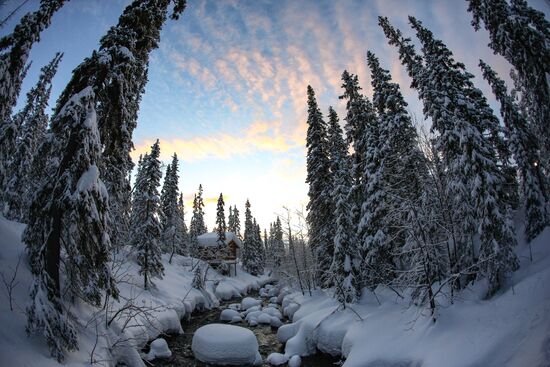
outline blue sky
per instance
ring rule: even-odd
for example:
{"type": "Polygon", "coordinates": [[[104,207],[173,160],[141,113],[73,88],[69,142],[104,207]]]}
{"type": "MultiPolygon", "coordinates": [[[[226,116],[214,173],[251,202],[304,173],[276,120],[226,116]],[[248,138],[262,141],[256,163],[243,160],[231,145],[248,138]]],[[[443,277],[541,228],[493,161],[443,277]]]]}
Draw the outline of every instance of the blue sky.
{"type": "MultiPolygon", "coordinates": [[[[337,98],[341,93],[340,75],[344,69],[357,74],[367,95],[371,95],[370,80],[365,60],[367,50],[372,50],[401,86],[411,112],[422,118],[421,106],[414,91],[409,89],[410,80],[398,60],[396,49],[388,46],[376,18],[383,14],[407,35],[415,37],[407,23],[407,15],[415,15],[443,41],[476,77],[477,84],[486,94],[498,113],[487,85],[480,77],[477,64],[481,57],[506,77],[510,66],[487,47],[488,39],[485,31],[474,32],[464,0],[394,0],[284,1],[189,0],[187,9],[179,21],[167,21],[159,48],[152,53],[148,84],[142,101],[137,128],[134,134],[135,158],[147,150],[157,137],[161,140],[162,159],[167,162],[175,151],[180,158],[180,189],[189,200],[201,182],[204,187],[207,205],[207,223],[211,229],[215,220],[215,201],[221,191],[226,198],[226,204],[237,205],[242,212],[246,198],[250,198],[253,213],[264,228],[284,206],[295,208],[307,204],[307,187],[305,179],[306,85],[311,84],[316,91],[323,113],[332,104],[344,118],[344,103],[337,98]]],[[[72,70],[98,46],[99,39],[116,20],[130,0],[70,0],[54,17],[51,27],[43,33],[41,42],[34,46],[31,55],[33,64],[23,86],[24,93],[37,81],[39,69],[51,59],[57,50],[66,53],[55,80],[52,95],[52,105],[70,78],[72,70]]],[[[19,4],[21,0],[8,0],[0,10],[1,18],[19,4]]],[[[550,9],[547,0],[531,1],[532,6],[548,14],[550,9]]],[[[38,8],[38,0],[30,0],[17,15],[38,8]]],[[[14,18],[0,33],[10,32],[18,18],[14,18]]]]}

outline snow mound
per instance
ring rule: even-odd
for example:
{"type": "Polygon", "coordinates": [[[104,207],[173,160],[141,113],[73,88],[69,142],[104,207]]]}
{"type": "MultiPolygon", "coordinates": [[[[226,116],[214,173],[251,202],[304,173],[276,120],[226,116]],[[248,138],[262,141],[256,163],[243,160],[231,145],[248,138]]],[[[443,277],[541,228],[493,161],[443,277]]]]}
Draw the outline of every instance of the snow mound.
{"type": "Polygon", "coordinates": [[[196,358],[203,362],[216,365],[258,365],[263,362],[258,350],[258,343],[256,338],[252,331],[242,327],[232,325],[220,324],[210,324],[197,329],[192,340],[192,350],[196,358]]]}
{"type": "Polygon", "coordinates": [[[239,317],[240,319],[240,314],[238,311],[230,309],[226,309],[222,311],[220,315],[220,320],[223,321],[232,321],[234,317],[239,317]]]}
{"type": "Polygon", "coordinates": [[[273,307],[267,307],[262,310],[263,313],[267,313],[268,315],[276,317],[280,319],[284,318],[283,317],[280,311],[277,309],[273,307]]]}
{"type": "Polygon", "coordinates": [[[235,316],[231,319],[230,323],[238,323],[243,322],[243,320],[241,316],[235,316]]]}
{"type": "Polygon", "coordinates": [[[271,324],[271,317],[269,314],[265,313],[261,313],[258,317],[257,320],[260,324],[271,324]]]}
{"type": "Polygon", "coordinates": [[[255,299],[251,297],[245,297],[241,302],[241,310],[247,310],[252,307],[261,305],[262,301],[260,300],[255,299]]]}
{"type": "Polygon", "coordinates": [[[171,357],[172,353],[168,346],[166,340],[162,338],[158,338],[153,341],[150,346],[150,350],[146,357],[147,361],[151,361],[157,358],[167,358],[171,357]]]}
{"type": "Polygon", "coordinates": [[[277,328],[278,328],[283,325],[282,321],[278,318],[274,316],[271,316],[271,321],[270,323],[272,327],[277,328]]]}

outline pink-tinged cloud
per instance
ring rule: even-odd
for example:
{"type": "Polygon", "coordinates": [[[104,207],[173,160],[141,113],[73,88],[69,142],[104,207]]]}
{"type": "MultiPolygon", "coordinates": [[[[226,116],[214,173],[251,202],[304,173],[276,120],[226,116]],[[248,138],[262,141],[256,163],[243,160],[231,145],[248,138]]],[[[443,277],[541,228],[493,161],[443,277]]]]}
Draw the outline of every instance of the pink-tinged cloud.
{"type": "MultiPolygon", "coordinates": [[[[244,130],[234,133],[222,133],[205,136],[198,136],[187,139],[179,138],[160,138],[161,154],[161,159],[166,161],[170,159],[171,155],[175,152],[181,160],[189,162],[210,159],[226,159],[235,156],[244,156],[253,154],[259,152],[271,152],[277,154],[285,153],[296,147],[296,146],[290,138],[282,134],[280,128],[280,123],[272,121],[260,121],[252,124],[244,130]]],[[[139,156],[149,151],[155,139],[147,139],[138,143],[132,155],[136,162],[139,156]]]]}

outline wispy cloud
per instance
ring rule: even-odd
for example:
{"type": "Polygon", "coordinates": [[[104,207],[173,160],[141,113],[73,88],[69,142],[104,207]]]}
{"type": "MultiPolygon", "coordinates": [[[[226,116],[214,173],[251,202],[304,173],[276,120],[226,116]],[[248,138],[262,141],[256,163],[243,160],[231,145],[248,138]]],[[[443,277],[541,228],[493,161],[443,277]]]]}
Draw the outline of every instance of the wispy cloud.
{"type": "MultiPolygon", "coordinates": [[[[252,124],[244,130],[233,134],[229,133],[221,133],[212,135],[198,136],[192,137],[188,139],[167,137],[160,140],[161,152],[161,160],[169,160],[171,155],[176,152],[182,161],[191,162],[209,159],[226,159],[237,155],[244,156],[259,152],[285,153],[297,146],[287,139],[288,138],[281,134],[280,123],[273,121],[259,121],[252,124]]],[[[133,153],[134,161],[142,154],[148,152],[155,139],[147,139],[138,143],[133,153]]]]}

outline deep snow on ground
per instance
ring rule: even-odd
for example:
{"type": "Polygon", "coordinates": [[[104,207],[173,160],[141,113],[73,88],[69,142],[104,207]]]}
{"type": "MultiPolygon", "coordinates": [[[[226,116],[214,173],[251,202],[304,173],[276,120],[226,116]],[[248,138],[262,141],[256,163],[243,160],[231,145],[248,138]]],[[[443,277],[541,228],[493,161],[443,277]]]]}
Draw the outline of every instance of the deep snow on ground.
{"type": "MultiPolygon", "coordinates": [[[[313,354],[318,350],[334,355],[342,355],[346,358],[344,366],[353,367],[373,365],[439,367],[550,366],[550,228],[532,242],[533,262],[529,258],[529,246],[520,241],[517,250],[522,267],[513,274],[505,288],[491,299],[482,299],[487,284],[479,282],[459,293],[451,305],[447,298],[440,297],[436,323],[432,322],[428,309],[411,306],[408,299],[401,300],[391,291],[379,288],[375,291],[380,305],[373,293],[367,292],[360,303],[343,310],[328,292],[317,291],[310,297],[288,290],[269,300],[273,303],[282,303],[283,314],[291,318],[293,323],[281,326],[278,331],[279,340],[286,342],[285,357],[313,354]]],[[[67,355],[66,366],[81,366],[93,360],[95,365],[109,365],[117,359],[126,361],[129,365],[144,366],[139,351],[147,341],[155,339],[163,332],[182,332],[179,320],[188,316],[196,308],[217,306],[220,300],[243,295],[251,288],[257,289],[271,279],[254,277],[238,269],[238,277],[226,278],[209,269],[206,288],[203,292],[190,287],[194,275],[190,268],[192,258],[175,256],[172,264],[164,257],[165,275],[163,280],[154,279],[155,285],[149,292],[142,289],[143,278],[137,275],[138,268],[127,249],[117,255],[126,261],[114,270],[123,281],[119,286],[123,299],[111,305],[110,316],[128,302],[153,309],[152,317],[131,319],[124,329],[125,314],[107,330],[104,325],[104,316],[92,317],[97,310],[85,304],[75,304],[72,311],[79,321],[79,351],[67,355]]],[[[9,300],[3,283],[0,300],[0,353],[2,366],[60,366],[50,356],[43,337],[28,338],[24,331],[26,306],[31,278],[20,236],[24,225],[0,218],[0,271],[8,283],[21,256],[12,297],[14,311],[10,310],[9,300]]],[[[261,308],[251,299],[242,304],[230,305],[234,309],[248,308],[250,317],[275,313],[269,306],[261,308]]],[[[270,294],[266,285],[264,298],[270,294]]]]}
{"type": "MultiPolygon", "coordinates": [[[[79,351],[67,354],[65,366],[82,366],[93,361],[95,365],[112,366],[114,361],[124,362],[131,366],[145,366],[138,351],[150,340],[157,338],[162,333],[175,333],[182,332],[180,319],[189,316],[194,309],[218,306],[220,300],[244,295],[250,290],[259,288],[272,279],[266,276],[255,277],[237,267],[237,276],[229,278],[221,276],[210,268],[207,274],[206,290],[202,291],[192,288],[191,283],[194,276],[190,266],[198,261],[188,257],[174,256],[172,264],[168,263],[169,255],[163,255],[165,274],[163,279],[153,279],[155,286],[146,292],[143,288],[143,278],[138,275],[138,268],[129,249],[124,249],[116,256],[120,260],[120,265],[113,264],[113,270],[119,280],[120,300],[110,306],[109,316],[113,315],[120,309],[130,304],[150,310],[147,316],[139,314],[133,318],[129,318],[127,313],[122,312],[109,328],[105,327],[105,313],[85,304],[76,303],[71,309],[79,322],[79,351]]],[[[19,258],[21,258],[15,281],[16,285],[13,290],[13,311],[10,310],[9,301],[5,287],[1,283],[0,312],[0,366],[60,366],[51,356],[43,338],[39,336],[28,338],[25,332],[26,317],[24,311],[29,300],[28,293],[32,278],[25,256],[25,249],[19,238],[25,226],[0,217],[0,271],[8,282],[11,278],[19,258]]]]}
{"type": "Polygon", "coordinates": [[[529,260],[529,247],[521,241],[516,249],[521,262],[521,268],[513,274],[506,287],[491,299],[485,300],[482,296],[486,288],[485,282],[478,282],[457,295],[452,305],[444,298],[437,299],[441,304],[437,313],[437,322],[433,322],[428,309],[411,306],[409,299],[401,300],[392,291],[378,288],[376,292],[380,305],[372,293],[368,292],[358,304],[343,310],[328,292],[317,291],[311,296],[304,296],[296,292],[286,296],[283,301],[283,313],[293,315],[293,322],[278,329],[279,340],[287,342],[284,353],[288,356],[298,354],[302,356],[315,353],[316,349],[334,355],[342,355],[346,358],[344,367],[384,366],[461,367],[475,366],[550,367],[550,228],[548,228],[532,243],[533,261],[529,260]]]}

